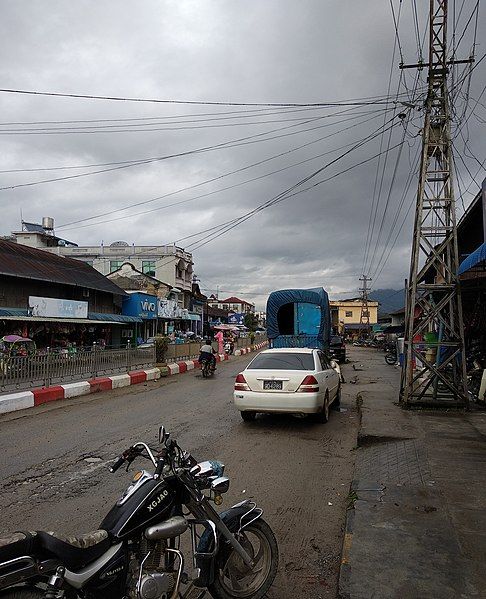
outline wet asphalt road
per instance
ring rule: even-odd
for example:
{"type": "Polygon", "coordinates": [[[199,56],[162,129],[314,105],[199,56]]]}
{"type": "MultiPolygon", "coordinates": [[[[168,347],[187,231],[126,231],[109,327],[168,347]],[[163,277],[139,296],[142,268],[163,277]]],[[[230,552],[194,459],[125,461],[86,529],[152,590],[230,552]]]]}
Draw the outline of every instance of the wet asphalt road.
{"type": "MultiPolygon", "coordinates": [[[[358,419],[355,407],[356,388],[350,384],[343,385],[342,411],[332,411],[328,424],[319,424],[289,416],[260,416],[254,423],[244,423],[231,403],[234,377],[250,361],[248,356],[219,365],[215,378],[205,380],[195,371],[146,384],[52,404],[0,417],[0,448],[2,459],[2,487],[0,493],[0,531],[45,529],[74,534],[96,529],[103,517],[130,481],[123,469],[111,476],[106,467],[124,449],[139,439],[155,444],[159,424],[163,424],[177,441],[198,459],[217,459],[224,462],[231,484],[222,509],[245,498],[256,498],[277,537],[280,553],[279,573],[268,597],[275,599],[336,597],[346,504],[353,471],[358,419]]],[[[345,365],[343,373],[350,372],[351,366],[345,365]]]]}

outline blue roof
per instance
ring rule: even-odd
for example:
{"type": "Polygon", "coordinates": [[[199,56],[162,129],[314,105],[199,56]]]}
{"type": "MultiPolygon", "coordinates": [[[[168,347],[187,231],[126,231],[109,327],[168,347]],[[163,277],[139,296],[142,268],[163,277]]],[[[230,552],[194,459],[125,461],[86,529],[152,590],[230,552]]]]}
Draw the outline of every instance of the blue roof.
{"type": "Polygon", "coordinates": [[[481,245],[463,261],[460,265],[458,273],[460,275],[464,273],[473,268],[482,262],[486,262],[486,242],[481,245]]]}

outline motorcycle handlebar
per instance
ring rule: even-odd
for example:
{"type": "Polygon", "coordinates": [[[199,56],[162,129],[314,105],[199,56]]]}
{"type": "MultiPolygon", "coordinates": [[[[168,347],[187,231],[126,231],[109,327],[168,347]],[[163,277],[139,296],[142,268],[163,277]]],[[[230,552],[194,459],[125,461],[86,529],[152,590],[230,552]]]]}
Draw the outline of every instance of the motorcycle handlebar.
{"type": "Polygon", "coordinates": [[[125,460],[124,456],[120,456],[114,463],[110,468],[110,472],[113,473],[115,472],[124,464],[125,460]]]}

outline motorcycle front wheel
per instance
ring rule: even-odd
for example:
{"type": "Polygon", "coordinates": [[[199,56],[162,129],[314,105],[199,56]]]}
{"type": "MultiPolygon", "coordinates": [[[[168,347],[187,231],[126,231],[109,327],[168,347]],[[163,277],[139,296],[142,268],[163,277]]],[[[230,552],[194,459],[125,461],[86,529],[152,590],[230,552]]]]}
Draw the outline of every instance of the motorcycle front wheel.
{"type": "Polygon", "coordinates": [[[243,530],[238,540],[254,561],[254,566],[250,568],[244,564],[243,560],[233,549],[226,547],[218,554],[214,581],[209,590],[214,599],[259,599],[263,598],[272,584],[276,575],[278,566],[278,548],[276,539],[269,525],[263,519],[258,519],[243,530]]]}
{"type": "Polygon", "coordinates": [[[394,354],[388,354],[385,356],[385,360],[388,365],[393,365],[396,363],[397,359],[396,355],[394,354]]]}

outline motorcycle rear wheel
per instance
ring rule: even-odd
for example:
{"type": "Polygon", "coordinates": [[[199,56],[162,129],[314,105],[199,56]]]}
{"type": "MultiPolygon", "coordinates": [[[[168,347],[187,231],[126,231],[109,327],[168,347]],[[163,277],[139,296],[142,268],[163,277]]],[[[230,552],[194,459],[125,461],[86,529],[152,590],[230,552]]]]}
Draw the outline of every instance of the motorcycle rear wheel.
{"type": "Polygon", "coordinates": [[[248,569],[236,551],[227,548],[218,554],[214,582],[208,589],[214,599],[259,599],[263,598],[274,581],[278,567],[278,548],[276,539],[269,525],[260,518],[252,523],[242,531],[239,541],[245,549],[255,561],[254,569],[248,569]]]}

